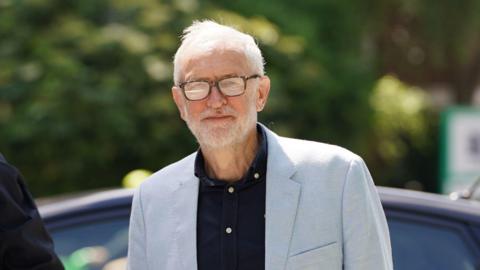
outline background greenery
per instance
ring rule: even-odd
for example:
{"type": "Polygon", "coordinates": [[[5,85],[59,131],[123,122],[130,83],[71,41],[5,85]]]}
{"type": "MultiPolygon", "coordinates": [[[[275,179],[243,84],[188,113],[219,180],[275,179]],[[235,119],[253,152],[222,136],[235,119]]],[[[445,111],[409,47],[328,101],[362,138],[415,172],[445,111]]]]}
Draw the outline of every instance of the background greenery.
{"type": "Polygon", "coordinates": [[[424,89],[440,83],[453,98],[450,103],[470,104],[480,76],[480,1],[472,0],[417,1],[411,0],[372,0],[362,1],[328,0],[271,1],[263,0],[174,0],[0,0],[0,151],[23,172],[34,195],[39,196],[103,187],[120,186],[122,177],[133,169],[144,168],[154,171],[195,150],[197,145],[179,117],[170,96],[172,81],[172,57],[178,45],[180,32],[195,19],[210,18],[233,25],[255,36],[266,58],[266,70],[272,81],[272,92],[266,109],[260,116],[261,121],[280,134],[342,145],[362,155],[367,162],[377,184],[436,191],[438,174],[438,131],[439,113],[446,104],[436,104],[424,89]]]}

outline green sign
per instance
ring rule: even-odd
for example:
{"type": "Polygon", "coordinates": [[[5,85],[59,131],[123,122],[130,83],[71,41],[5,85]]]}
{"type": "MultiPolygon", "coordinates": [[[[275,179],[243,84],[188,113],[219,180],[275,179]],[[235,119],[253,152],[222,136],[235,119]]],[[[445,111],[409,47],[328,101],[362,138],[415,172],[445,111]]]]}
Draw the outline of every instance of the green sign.
{"type": "Polygon", "coordinates": [[[462,190],[471,186],[480,175],[480,107],[451,107],[442,114],[441,150],[440,154],[441,160],[440,164],[441,176],[441,192],[446,193],[462,190]]]}

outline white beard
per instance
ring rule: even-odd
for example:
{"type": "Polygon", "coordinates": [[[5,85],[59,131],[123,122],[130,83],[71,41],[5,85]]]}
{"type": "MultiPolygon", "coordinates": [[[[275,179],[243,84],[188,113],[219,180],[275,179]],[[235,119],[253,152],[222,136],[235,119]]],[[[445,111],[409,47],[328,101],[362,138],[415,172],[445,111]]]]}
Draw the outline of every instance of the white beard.
{"type": "Polygon", "coordinates": [[[214,149],[223,148],[227,148],[236,144],[238,144],[246,140],[249,132],[255,127],[257,120],[257,112],[255,106],[251,106],[246,115],[239,118],[237,112],[227,105],[223,107],[215,112],[209,111],[205,111],[200,116],[200,120],[206,116],[211,116],[216,114],[225,115],[230,115],[234,116],[235,120],[234,122],[227,121],[222,123],[216,123],[204,124],[191,118],[187,110],[185,110],[186,122],[190,130],[197,140],[201,147],[214,149]]]}

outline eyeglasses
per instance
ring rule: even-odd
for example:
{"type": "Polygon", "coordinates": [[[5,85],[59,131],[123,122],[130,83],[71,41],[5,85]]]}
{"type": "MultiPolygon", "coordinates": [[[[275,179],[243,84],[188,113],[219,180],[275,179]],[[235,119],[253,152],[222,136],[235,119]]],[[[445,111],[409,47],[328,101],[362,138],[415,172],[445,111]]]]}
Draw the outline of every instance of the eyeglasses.
{"type": "Polygon", "coordinates": [[[232,97],[241,95],[245,92],[246,88],[246,83],[248,80],[261,77],[260,75],[255,74],[250,76],[235,76],[223,78],[217,81],[199,80],[189,81],[181,83],[179,86],[182,90],[186,99],[192,101],[196,101],[204,99],[208,97],[210,93],[213,86],[216,86],[219,91],[225,96],[232,97]]]}

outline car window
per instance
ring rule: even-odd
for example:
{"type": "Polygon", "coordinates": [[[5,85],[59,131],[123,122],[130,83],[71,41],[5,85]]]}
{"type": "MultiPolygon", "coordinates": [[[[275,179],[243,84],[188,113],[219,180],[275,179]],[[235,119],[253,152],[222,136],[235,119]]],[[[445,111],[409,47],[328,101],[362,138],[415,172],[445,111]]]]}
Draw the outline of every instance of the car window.
{"type": "Polygon", "coordinates": [[[121,219],[117,219],[97,221],[77,224],[62,228],[58,228],[52,231],[51,234],[55,244],[55,249],[65,266],[66,270],[120,270],[126,268],[126,263],[128,236],[128,218],[121,219]]]}
{"type": "Polygon", "coordinates": [[[395,218],[389,217],[389,224],[394,262],[394,269],[399,270],[423,270],[427,269],[444,270],[449,270],[453,269],[460,270],[476,270],[478,266],[478,262],[473,249],[470,245],[468,237],[465,237],[464,231],[459,224],[454,224],[457,226],[446,226],[442,224],[434,222],[424,222],[419,220],[395,218]]]}

